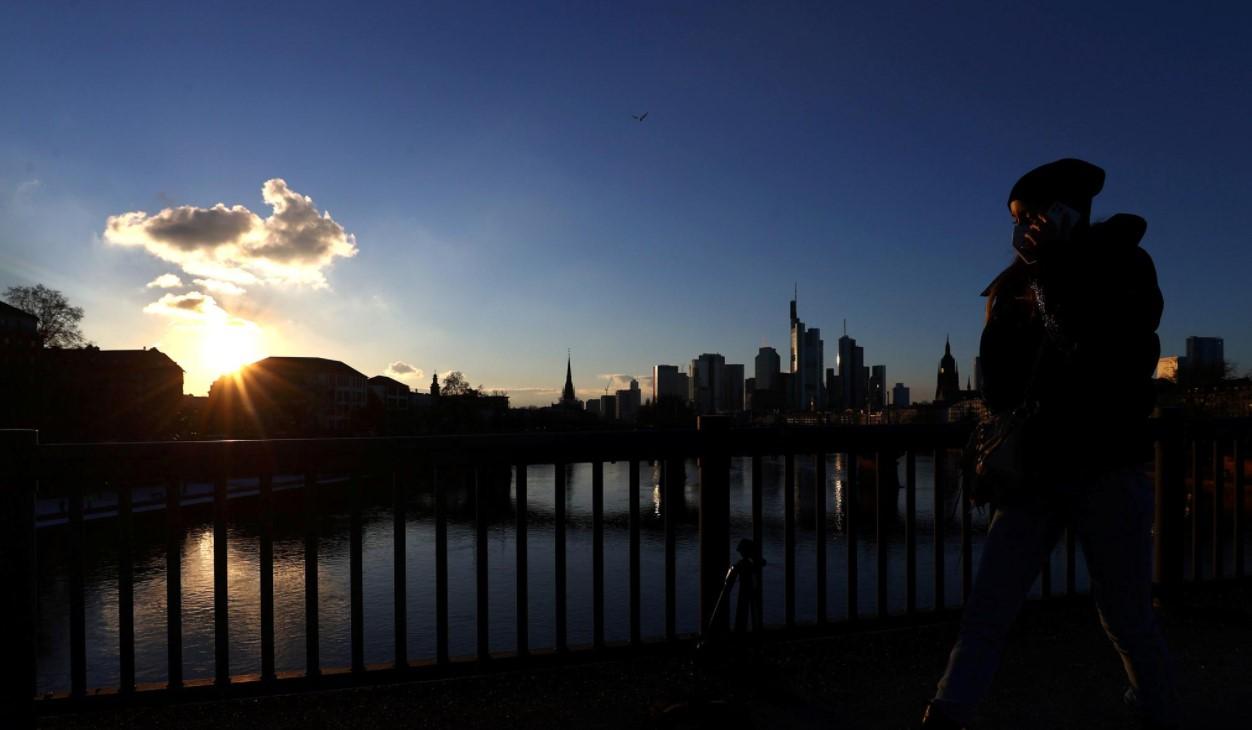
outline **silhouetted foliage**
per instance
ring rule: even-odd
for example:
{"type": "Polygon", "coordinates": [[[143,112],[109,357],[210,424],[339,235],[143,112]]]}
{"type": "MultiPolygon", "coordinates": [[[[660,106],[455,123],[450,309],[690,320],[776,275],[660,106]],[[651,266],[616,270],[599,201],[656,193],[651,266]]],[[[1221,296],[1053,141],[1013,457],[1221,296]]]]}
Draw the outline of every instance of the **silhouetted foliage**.
{"type": "Polygon", "coordinates": [[[481,385],[477,390],[471,387],[461,371],[454,371],[445,376],[440,391],[441,395],[449,396],[466,395],[470,396],[477,395],[481,389],[481,385]]]}
{"type": "Polygon", "coordinates": [[[78,348],[86,346],[90,342],[83,336],[79,325],[84,315],[83,309],[71,305],[61,292],[41,285],[30,287],[10,287],[5,292],[5,300],[8,304],[36,316],[38,320],[37,330],[40,346],[52,348],[78,348]]]}

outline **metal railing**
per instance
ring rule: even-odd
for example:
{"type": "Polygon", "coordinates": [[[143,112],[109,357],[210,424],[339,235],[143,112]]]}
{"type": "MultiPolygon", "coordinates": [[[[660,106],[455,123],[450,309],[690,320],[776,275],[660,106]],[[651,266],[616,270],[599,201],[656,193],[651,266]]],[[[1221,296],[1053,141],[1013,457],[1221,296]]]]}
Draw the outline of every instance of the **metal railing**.
{"type": "MultiPolygon", "coordinates": [[[[751,533],[757,546],[763,545],[762,459],[774,455],[784,459],[783,544],[783,623],[769,630],[781,633],[802,629],[796,617],[797,455],[815,457],[814,508],[816,631],[828,627],[826,454],[844,453],[845,622],[909,621],[918,615],[917,455],[935,457],[933,570],[934,610],[945,609],[946,507],[955,485],[943,476],[970,431],[963,425],[824,426],[780,430],[732,429],[714,417],[694,431],[593,433],[296,440],[41,445],[32,431],[0,431],[3,546],[4,623],[15,651],[5,664],[4,697],[12,718],[67,707],[150,698],[224,696],[427,676],[525,661],[561,661],[568,654],[565,464],[592,464],[592,652],[635,650],[654,645],[641,631],[639,464],[659,461],[664,502],[684,459],[699,459],[699,592],[701,621],[709,616],[730,559],[729,475],[731,456],[751,459],[751,533]],[[448,474],[467,476],[476,498],[484,488],[480,475],[492,468],[510,468],[515,492],[516,650],[503,660],[489,648],[487,520],[483,519],[484,499],[475,498],[475,556],[476,656],[468,662],[454,661],[449,652],[448,516],[444,496],[448,474]],[[40,483],[65,485],[68,505],[70,693],[35,702],[34,498],[40,483]],[[83,545],[84,493],[98,486],[117,490],[117,591],[120,682],[117,687],[89,693],[87,683],[83,545]],[[167,682],[161,688],[136,688],[132,484],[165,483],[167,682]],[[231,674],[227,571],[228,478],[259,478],[260,544],[260,676],[247,679],[231,674]],[[191,480],[212,482],[214,676],[211,682],[184,680],[180,543],[184,535],[179,485],[191,480]],[[319,635],[317,475],[349,474],[350,667],[335,671],[322,666],[319,635]],[[301,674],[276,672],[274,612],[274,474],[303,474],[305,668],[301,674]],[[389,480],[393,534],[394,661],[388,667],[366,666],[362,544],[362,492],[367,474],[389,480]],[[408,655],[405,530],[407,494],[420,471],[428,475],[434,491],[435,655],[415,662],[408,655]],[[531,651],[529,638],[527,466],[546,464],[554,469],[554,651],[531,651]],[[605,642],[604,462],[628,462],[629,640],[622,647],[605,642]],[[899,617],[889,614],[888,510],[876,509],[875,524],[862,525],[860,455],[871,456],[876,463],[872,499],[896,503],[896,455],[904,458],[905,609],[899,617]],[[863,531],[874,535],[877,616],[861,616],[858,553],[863,531]]],[[[1245,577],[1245,468],[1249,420],[1186,422],[1171,414],[1156,420],[1156,580],[1167,600],[1190,578],[1245,577]],[[1232,455],[1233,510],[1226,520],[1225,454],[1232,455]],[[1202,549],[1206,530],[1211,548],[1206,575],[1202,549]],[[1201,523],[1201,506],[1207,506],[1208,524],[1201,523]]],[[[666,509],[664,527],[664,645],[678,641],[676,535],[674,511],[666,509]]],[[[959,499],[961,597],[968,596],[973,580],[972,512],[968,502],[959,499]]],[[[1075,536],[1068,530],[1065,539],[1065,594],[1076,593],[1075,536]]],[[[1054,595],[1050,558],[1041,569],[1042,596],[1054,595]]]]}

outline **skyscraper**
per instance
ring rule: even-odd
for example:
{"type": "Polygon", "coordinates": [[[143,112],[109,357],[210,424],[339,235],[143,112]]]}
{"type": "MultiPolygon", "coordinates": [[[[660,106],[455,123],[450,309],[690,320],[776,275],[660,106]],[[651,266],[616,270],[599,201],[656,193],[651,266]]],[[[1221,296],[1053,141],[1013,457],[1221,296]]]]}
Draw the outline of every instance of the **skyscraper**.
{"type": "Polygon", "coordinates": [[[1186,340],[1186,355],[1184,360],[1180,362],[1180,368],[1195,384],[1216,382],[1224,376],[1224,339],[1216,337],[1207,337],[1189,336],[1186,340]]]}
{"type": "Polygon", "coordinates": [[[807,410],[822,406],[824,402],[822,378],[823,374],[823,354],[824,346],[818,328],[807,329],[802,321],[798,318],[797,302],[795,298],[790,301],[791,354],[790,371],[793,375],[792,394],[792,408],[807,410]]]}
{"type": "Polygon", "coordinates": [[[699,414],[712,414],[725,410],[725,358],[721,354],[706,353],[692,360],[689,367],[689,398],[699,414]]]}
{"type": "MultiPolygon", "coordinates": [[[[870,368],[862,365],[859,369],[859,380],[857,386],[857,401],[856,408],[863,411],[868,409],[868,398],[870,390],[870,368]]],[[[854,356],[857,362],[863,362],[863,348],[858,346],[854,351],[854,356]]]]}
{"type": "Polygon", "coordinates": [[[632,378],[629,384],[629,389],[616,390],[616,416],[618,420],[634,423],[637,419],[641,403],[641,392],[637,380],[632,378]]]}
{"type": "Polygon", "coordinates": [[[659,402],[663,399],[676,399],[686,403],[689,396],[688,375],[679,371],[678,366],[668,365],[658,365],[654,367],[652,400],[654,404],[659,402]]]}
{"type": "Polygon", "coordinates": [[[845,323],[845,332],[838,340],[838,380],[842,389],[835,409],[856,411],[865,408],[868,374],[863,375],[863,348],[856,345],[855,339],[847,336],[845,323]]]}
{"type": "Polygon", "coordinates": [[[780,356],[773,347],[763,346],[759,350],[755,358],[755,368],[754,372],[755,382],[755,388],[761,390],[771,390],[774,386],[781,368],[780,356]]]}
{"type": "Polygon", "coordinates": [[[909,407],[910,403],[910,390],[902,383],[896,383],[892,390],[892,406],[897,409],[909,407]]]}
{"type": "Polygon", "coordinates": [[[745,369],[743,364],[725,364],[725,368],[723,409],[732,413],[737,413],[744,410],[744,375],[745,369]]]}
{"type": "Polygon", "coordinates": [[[869,381],[868,404],[870,412],[879,412],[883,410],[886,404],[886,388],[887,378],[885,365],[872,365],[869,381]]]}

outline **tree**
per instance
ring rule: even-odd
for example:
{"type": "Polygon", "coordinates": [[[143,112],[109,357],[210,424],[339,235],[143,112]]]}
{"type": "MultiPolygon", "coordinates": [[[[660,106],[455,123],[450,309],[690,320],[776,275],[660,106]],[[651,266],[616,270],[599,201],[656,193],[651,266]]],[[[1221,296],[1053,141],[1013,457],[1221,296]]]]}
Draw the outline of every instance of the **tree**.
{"type": "Polygon", "coordinates": [[[446,375],[440,390],[441,395],[453,396],[464,395],[472,396],[479,394],[471,386],[460,371],[454,371],[446,375]]]}
{"type": "Polygon", "coordinates": [[[84,315],[82,307],[72,306],[61,292],[41,285],[30,287],[10,287],[5,292],[5,299],[9,304],[38,318],[37,330],[40,347],[67,348],[79,348],[89,344],[83,335],[79,325],[84,315]]]}

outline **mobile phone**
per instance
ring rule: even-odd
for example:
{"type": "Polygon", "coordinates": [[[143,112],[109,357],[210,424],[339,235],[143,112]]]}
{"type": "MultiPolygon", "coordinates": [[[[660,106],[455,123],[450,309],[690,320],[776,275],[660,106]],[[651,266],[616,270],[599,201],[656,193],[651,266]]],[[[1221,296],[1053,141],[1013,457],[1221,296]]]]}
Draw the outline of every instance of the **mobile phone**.
{"type": "Polygon", "coordinates": [[[1080,218],[1078,211],[1060,202],[1055,202],[1048,210],[1046,216],[1048,223],[1052,225],[1054,237],[1058,240],[1068,240],[1073,230],[1078,223],[1080,218]]]}
{"type": "MultiPolygon", "coordinates": [[[[1052,205],[1043,217],[1043,227],[1052,230],[1044,237],[1045,241],[1064,241],[1069,239],[1081,216],[1076,210],[1062,203],[1057,202],[1052,205]]],[[[1025,219],[1014,226],[1012,245],[1024,263],[1033,265],[1038,259],[1041,242],[1029,240],[1025,236],[1030,231],[1031,220],[1025,219]]]]}

